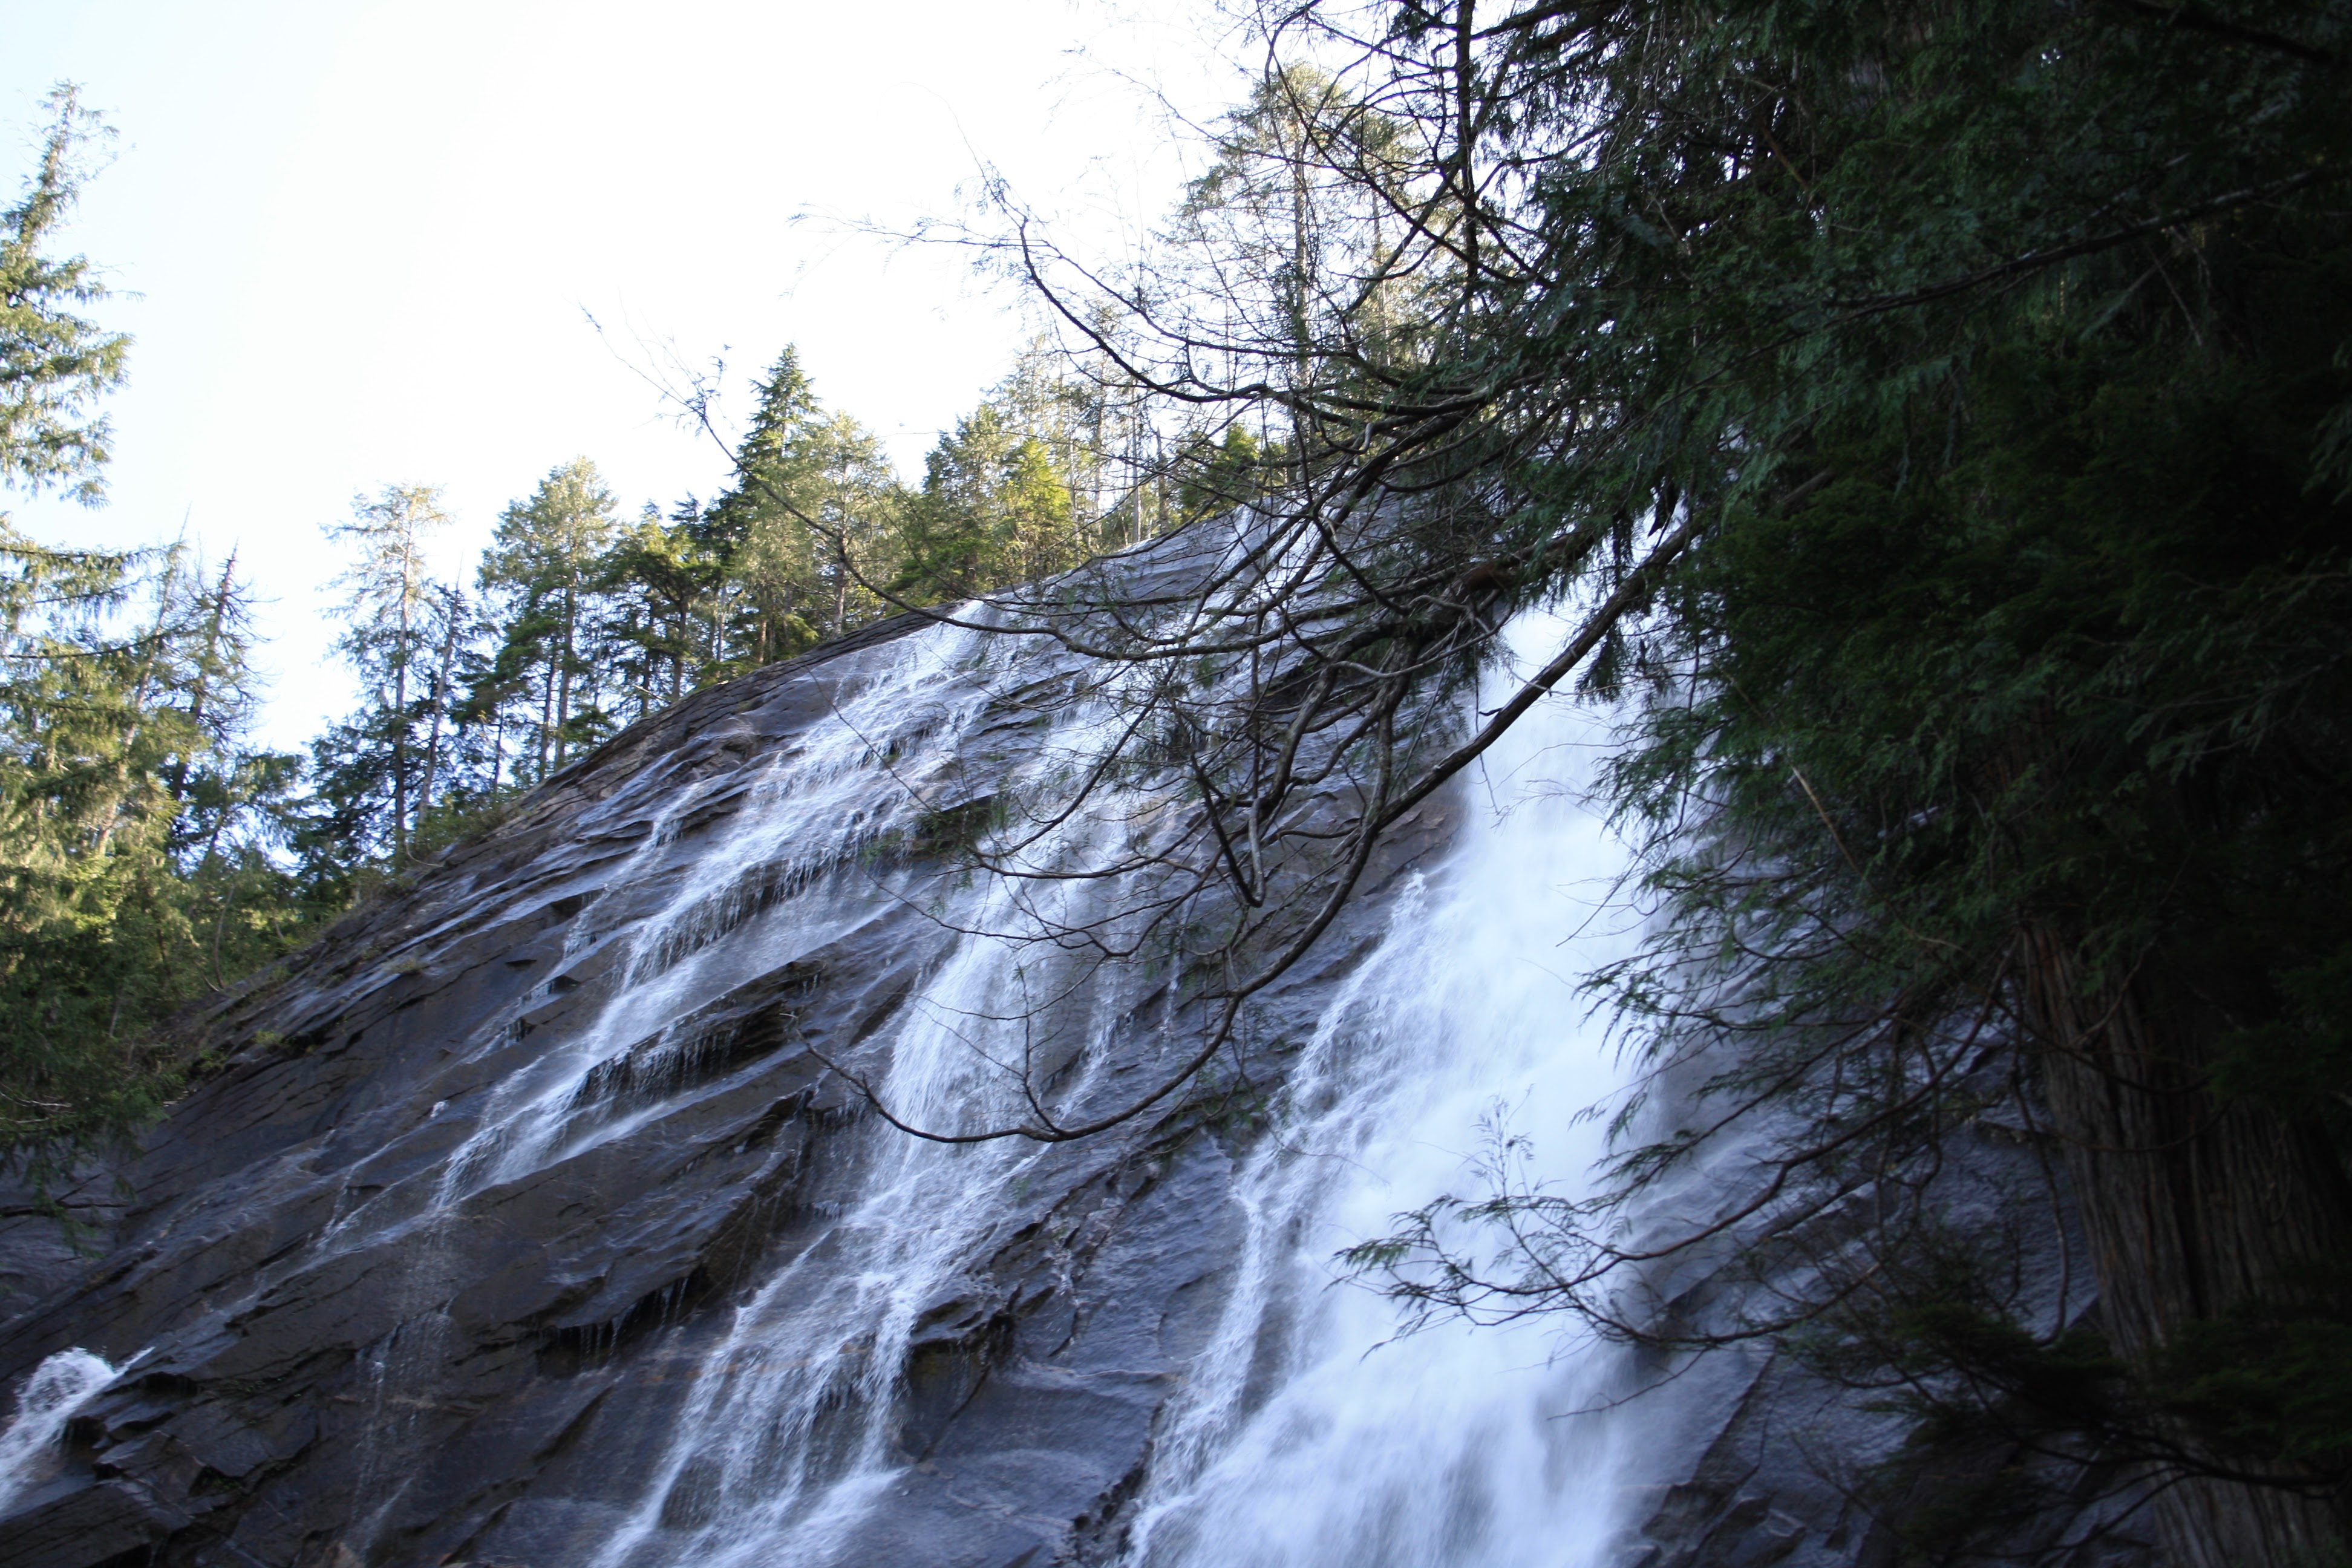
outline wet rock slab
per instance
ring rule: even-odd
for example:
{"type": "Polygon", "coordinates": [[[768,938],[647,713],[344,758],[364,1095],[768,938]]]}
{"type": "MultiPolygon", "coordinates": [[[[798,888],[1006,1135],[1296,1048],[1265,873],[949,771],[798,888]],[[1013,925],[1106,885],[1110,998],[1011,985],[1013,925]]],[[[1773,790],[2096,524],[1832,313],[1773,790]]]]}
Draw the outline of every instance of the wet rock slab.
{"type": "MultiPolygon", "coordinates": [[[[504,824],[222,1003],[194,1027],[226,1059],[121,1171],[93,1170],[53,1194],[77,1222],[68,1237],[28,1194],[0,1194],[0,1384],[13,1385],[46,1356],[78,1344],[129,1370],[71,1421],[62,1464],[0,1521],[0,1568],[337,1568],[404,1563],[574,1568],[626,1521],[744,1297],[779,1256],[819,1243],[848,1198],[850,1142],[871,1123],[864,1100],[835,1070],[908,1008],[950,938],[919,907],[878,892],[804,952],[763,949],[760,923],[811,892],[796,872],[747,881],[731,909],[747,958],[712,994],[605,1058],[569,1105],[577,1148],[451,1198],[448,1175],[496,1086],[571,1038],[627,981],[624,936],[667,900],[751,798],[760,763],[788,752],[918,626],[905,620],[688,700],[547,784],[504,824]]],[[[1036,1160],[990,1236],[919,1321],[893,1420],[894,1489],[841,1545],[841,1562],[998,1568],[1112,1560],[1150,1461],[1155,1425],[1213,1322],[1241,1232],[1230,1190],[1234,1150],[1211,1119],[1185,1107],[1036,1160]]],[[[1855,1444],[1886,1442],[1781,1368],[1727,1363],[1707,1421],[1685,1436],[1696,1466],[1653,1510],[1644,1549],[1657,1568],[1888,1561],[1886,1543],[1773,1437],[1801,1407],[1855,1444]]],[[[1265,1000],[1274,1032],[1312,1020],[1365,945],[1392,880],[1448,839],[1451,808],[1433,801],[1377,866],[1370,892],[1313,964],[1265,1000]]],[[[1037,732],[1033,715],[1013,700],[964,739],[1000,767],[1037,732]]],[[[689,1487],[660,1528],[684,1535],[696,1526],[689,1487]]],[[[950,802],[988,798],[979,776],[950,802]]]]}
{"type": "MultiPolygon", "coordinates": [[[[70,1242],[26,1205],[0,1216],[0,1378],[13,1384],[49,1353],[78,1344],[129,1370],[72,1421],[63,1468],[0,1522],[0,1565],[580,1563],[629,1507],[713,1342],[763,1262],[819,1235],[843,1201],[843,1142],[868,1120],[862,1098],[828,1068],[902,1010],[948,938],[920,910],[879,895],[815,951],[777,952],[595,1071],[572,1112],[582,1127],[626,1115],[626,1130],[449,1202],[446,1175],[492,1086],[576,1028],[622,984],[620,935],[669,896],[749,797],[754,773],[888,659],[903,624],[688,700],[541,790],[513,818],[218,1006],[198,1029],[228,1058],[120,1172],[97,1172],[66,1194],[79,1225],[70,1242]]],[[[1154,1420],[1199,1332],[1201,1292],[1228,1245],[1223,1148],[1181,1118],[1070,1148],[1034,1164],[991,1247],[923,1319],[894,1441],[906,1468],[860,1555],[940,1563],[1036,1562],[1114,1510],[1142,1469],[1154,1420]]],[[[747,892],[732,917],[754,924],[804,891],[787,878],[747,892]]],[[[1017,711],[993,725],[1000,750],[1036,729],[1017,711]]]]}

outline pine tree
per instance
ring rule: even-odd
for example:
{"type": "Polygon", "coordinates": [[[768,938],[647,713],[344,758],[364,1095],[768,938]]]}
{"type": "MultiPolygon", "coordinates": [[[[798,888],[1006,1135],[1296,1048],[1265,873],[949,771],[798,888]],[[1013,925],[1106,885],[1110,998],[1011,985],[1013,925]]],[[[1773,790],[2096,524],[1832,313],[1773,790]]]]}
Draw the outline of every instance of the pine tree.
{"type": "Polygon", "coordinates": [[[614,499],[592,462],[583,457],[551,469],[529,500],[513,502],[503,513],[478,574],[483,590],[497,605],[504,633],[487,683],[477,689],[501,717],[513,718],[525,737],[517,746],[515,782],[534,784],[611,732],[613,719],[601,705],[607,669],[600,658],[597,589],[620,529],[614,499]]]}
{"type": "MultiPolygon", "coordinates": [[[[1270,70],[1218,125],[1210,168],[1188,185],[1168,236],[1181,258],[1176,276],[1208,293],[1223,320],[1218,331],[1202,334],[1202,351],[1223,343],[1275,374],[1292,395],[1378,395],[1381,383],[1423,362],[1427,329],[1451,306],[1456,268],[1444,254],[1402,262],[1396,243],[1412,231],[1443,233],[1459,224],[1458,203],[1441,182],[1431,192],[1425,141],[1411,122],[1387,112],[1315,66],[1293,62],[1270,70]]],[[[1293,431],[1262,455],[1305,449],[1293,431]]],[[[1262,419],[1300,410],[1260,408],[1262,419]]]]}
{"type": "Polygon", "coordinates": [[[48,257],[42,249],[72,207],[88,177],[83,160],[89,148],[111,133],[79,101],[78,88],[62,83],[43,100],[52,121],[44,137],[38,168],[17,204],[0,214],[0,480],[38,489],[66,483],[86,501],[99,500],[110,437],[108,420],[93,411],[97,399],[123,382],[130,340],[125,334],[108,332],[68,308],[102,301],[108,294],[86,257],[48,257]]]}
{"type": "Polygon", "coordinates": [[[788,347],[758,387],[760,404],[738,451],[732,481],[698,521],[699,537],[713,546],[721,563],[728,603],[724,670],[730,674],[797,653],[879,614],[883,604],[864,584],[889,581],[894,570],[896,487],[877,439],[848,416],[825,412],[793,350],[788,347]]]}
{"type": "Polygon", "coordinates": [[[361,679],[368,699],[361,712],[329,732],[314,749],[320,791],[347,860],[383,854],[395,868],[407,860],[411,837],[429,809],[441,769],[441,738],[449,722],[451,685],[463,624],[463,605],[455,590],[428,577],[427,540],[451,522],[434,487],[386,485],[374,499],[355,497],[351,520],[327,526],[329,537],[352,546],[357,559],[335,582],[348,593],[341,608],[346,627],[335,645],[361,679]]]}

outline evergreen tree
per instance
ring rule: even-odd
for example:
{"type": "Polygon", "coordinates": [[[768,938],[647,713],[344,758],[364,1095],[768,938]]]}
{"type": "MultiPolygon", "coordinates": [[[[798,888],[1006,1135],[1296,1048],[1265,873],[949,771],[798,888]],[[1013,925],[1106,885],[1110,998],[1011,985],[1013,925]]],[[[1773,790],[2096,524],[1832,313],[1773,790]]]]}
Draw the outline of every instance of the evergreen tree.
{"type": "Polygon", "coordinates": [[[1230,424],[1217,441],[1202,435],[1181,447],[1173,464],[1178,517],[1186,521],[1223,513],[1279,489],[1286,476],[1288,447],[1280,441],[1262,442],[1240,423],[1230,424]]]}
{"type": "Polygon", "coordinates": [[[817,524],[816,604],[821,640],[829,639],[888,612],[889,606],[875,591],[875,584],[887,582],[895,570],[898,519],[905,499],[877,438],[845,412],[830,416],[814,442],[819,482],[809,512],[817,524]]]}
{"type": "Polygon", "coordinates": [[[348,867],[381,856],[397,868],[408,858],[410,839],[432,805],[436,787],[446,785],[442,741],[450,725],[454,677],[465,620],[463,601],[455,589],[429,579],[425,556],[428,537],[451,522],[433,487],[385,485],[375,499],[355,497],[351,520],[328,526],[329,537],[351,544],[357,558],[335,583],[348,591],[341,608],[346,627],[335,645],[362,679],[368,700],[361,712],[323,735],[313,747],[318,796],[328,806],[320,824],[320,847],[333,843],[330,858],[348,867]]]}
{"type": "MultiPolygon", "coordinates": [[[[151,1027],[173,1007],[279,952],[301,923],[292,888],[267,850],[279,831],[294,760],[247,750],[244,732],[252,702],[248,602],[233,558],[215,577],[193,568],[184,549],[121,553],[44,547],[0,519],[0,1157],[44,1178],[93,1142],[125,1132],[159,1105],[177,1080],[173,1065],[151,1045],[151,1027]]],[[[45,253],[87,177],[81,157],[104,130],[65,86],[46,100],[53,118],[23,198],[0,216],[0,482],[37,490],[59,484],[95,501],[109,437],[95,401],[122,380],[128,341],[70,310],[106,298],[88,259],[45,253]]]]}
{"type": "Polygon", "coordinates": [[[922,489],[905,504],[897,591],[922,601],[961,599],[1046,578],[1079,564],[1090,552],[1092,531],[1081,523],[1069,479],[1044,438],[1022,431],[993,400],[966,417],[929,453],[922,489]]]}
{"type": "Polygon", "coordinates": [[[88,176],[83,161],[89,145],[110,134],[94,114],[81,107],[77,88],[62,83],[43,100],[51,116],[37,171],[17,204],[0,213],[0,482],[16,482],[36,489],[67,483],[87,501],[99,499],[110,437],[108,421],[93,408],[100,396],[122,383],[130,339],[103,330],[68,308],[102,301],[108,295],[86,257],[53,258],[43,251],[78,197],[88,176]]]}
{"type": "Polygon", "coordinates": [[[1402,305],[1419,291],[1412,277],[1392,268],[1389,234],[1409,200],[1403,188],[1421,169],[1405,122],[1378,110],[1314,66],[1294,63],[1270,70],[1219,126],[1210,168],[1188,186],[1171,236],[1230,316],[1246,322],[1255,357],[1281,343],[1286,384],[1302,390],[1348,370],[1327,353],[1338,322],[1349,323],[1357,338],[1390,336],[1402,305]]]}
{"type": "MultiPolygon", "coordinates": [[[[1514,1316],[1549,1305],[1669,1347],[1768,1335],[1973,1437],[2147,1468],[2171,1559],[2190,1566],[2335,1560],[2352,1505],[2352,989],[2347,662],[2352,640],[2352,229],[2343,200],[2352,139],[2339,89],[2352,41],[2343,6],[1757,0],[1711,8],[1645,0],[1596,6],[1401,6],[1361,55],[1360,97],[1410,122],[1398,176],[1355,167],[1319,135],[1266,142],[1307,188],[1333,169],[1362,217],[1285,272],[1240,265],[1322,228],[1244,203],[1189,301],[1134,289],[1140,377],[1173,397],[1287,421],[1293,471],[1247,561],[1140,658],[1285,658],[1244,711],[1176,709],[1151,732],[1216,736],[1229,750],[1194,763],[1209,844],[1237,843],[1300,785],[1251,735],[1360,735],[1314,777],[1350,773],[1361,796],[1342,866],[1570,675],[1640,709],[1610,783],[1664,907],[1643,954],[1607,978],[1658,1082],[1695,1086],[1698,1102],[1663,1125],[1629,1111],[1613,1184],[1585,1204],[1521,1190],[1432,1210],[1360,1257],[1421,1305],[1514,1316]],[[2010,1235],[1948,1201],[1947,1155],[2003,1104],[2065,1169],[2097,1279],[2098,1323],[2037,1320],[2015,1289],[2010,1235]],[[1415,691],[1492,657],[1494,627],[1517,608],[1591,605],[1558,655],[1454,746],[1398,724],[1415,691]],[[1764,1173],[1752,1203],[1625,1247],[1630,1207],[1727,1144],[1764,1173]],[[1727,1322],[1644,1294],[1662,1271],[1727,1250],[1753,1258],[1782,1291],[1727,1322]],[[1354,304],[1403,278],[1417,290],[1402,333],[1354,304]]],[[[1276,32],[1356,49],[1359,11],[1282,6],[1276,32]]],[[[1210,994],[1228,1017],[1307,949],[1268,942],[1269,965],[1210,994]]]]}
{"type": "Polygon", "coordinates": [[[1114,508],[1115,453],[1133,442],[1132,424],[1139,411],[1130,399],[1120,399],[1089,356],[1064,353],[1048,339],[1040,336],[1018,353],[1012,370],[985,394],[983,402],[1009,431],[1040,444],[1070,496],[1068,510],[1076,522],[1092,521],[1114,508]]]}
{"type": "Polygon", "coordinates": [[[268,855],[294,773],[293,759],[246,751],[242,734],[250,702],[248,605],[231,564],[209,583],[189,569],[183,551],[119,554],[45,549],[0,524],[0,1156],[29,1159],[37,1176],[94,1141],[127,1131],[156,1108],[176,1082],[173,1064],[151,1047],[149,1030],[170,1010],[282,950],[303,923],[292,885],[268,855]]]}
{"type": "Polygon", "coordinates": [[[657,710],[704,683],[716,669],[727,581],[721,563],[697,537],[700,509],[689,500],[668,521],[648,501],[636,522],[621,534],[602,563],[599,578],[601,641],[612,661],[616,715],[627,722],[657,710]]]}
{"type": "Polygon", "coordinates": [[[726,672],[736,672],[797,653],[879,614],[880,603],[862,584],[890,580],[896,487],[877,439],[847,416],[825,412],[789,346],[758,386],[759,406],[737,453],[733,480],[698,521],[698,536],[715,549],[722,566],[727,598],[726,672]]]}
{"type": "Polygon", "coordinates": [[[513,502],[503,513],[478,574],[483,591],[496,605],[502,629],[499,647],[476,689],[476,708],[498,724],[499,758],[493,767],[492,787],[501,784],[509,728],[516,731],[512,781],[534,784],[609,733],[614,722],[601,704],[609,671],[604,661],[598,591],[620,529],[614,499],[591,461],[583,457],[551,469],[529,500],[513,502]]]}

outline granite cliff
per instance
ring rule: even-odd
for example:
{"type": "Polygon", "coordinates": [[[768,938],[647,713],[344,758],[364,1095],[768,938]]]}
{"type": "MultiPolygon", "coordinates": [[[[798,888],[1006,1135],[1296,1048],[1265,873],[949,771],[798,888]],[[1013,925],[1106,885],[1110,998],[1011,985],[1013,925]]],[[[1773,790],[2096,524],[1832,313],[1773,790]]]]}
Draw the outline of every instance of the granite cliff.
{"type": "MultiPolygon", "coordinates": [[[[500,824],[189,1025],[214,1065],[134,1158],[59,1192],[69,1229],[18,1194],[1,1223],[0,1383],[19,1396],[16,1451],[0,1448],[0,1567],[944,1563],[1889,1563],[1895,1540],[1839,1477],[1904,1443],[1901,1427],[1761,1352],[1731,1354],[1605,1415],[1562,1417],[1644,1380],[1623,1352],[1563,1344],[1548,1326],[1390,1340],[1387,1302],[1330,1283],[1329,1255],[1460,1172],[1482,1108],[1504,1096],[1567,1180],[1592,1151],[1570,1118],[1616,1070],[1559,970],[1559,931],[1621,942],[1623,922],[1591,921],[1615,853],[1588,816],[1556,800],[1498,815],[1492,779],[1420,813],[1312,962],[1266,996],[1229,1069],[1163,1110],[1079,1143],[940,1145],[893,1131],[838,1068],[869,1078],[898,1110],[943,1124],[991,1093],[992,1058],[1044,1051],[1077,1095],[1145,1077],[1176,1047],[1161,982],[1139,965],[1050,999],[1053,963],[1003,939],[1022,911],[958,867],[952,837],[1068,725],[1065,656],[906,618],[684,701],[551,782],[500,824]]],[[[2011,1546],[2085,1540],[2068,1561],[2137,1563],[2148,1551],[2104,1477],[2077,1476],[2011,1546]]],[[[1971,1452],[1921,1468],[1922,1507],[1953,1479],[2020,1459],[1971,1452]]],[[[1579,740],[1570,717],[1523,740],[1522,763],[1579,740]]],[[[2016,1156],[1990,1128],[1986,1169],[2016,1156]]]]}

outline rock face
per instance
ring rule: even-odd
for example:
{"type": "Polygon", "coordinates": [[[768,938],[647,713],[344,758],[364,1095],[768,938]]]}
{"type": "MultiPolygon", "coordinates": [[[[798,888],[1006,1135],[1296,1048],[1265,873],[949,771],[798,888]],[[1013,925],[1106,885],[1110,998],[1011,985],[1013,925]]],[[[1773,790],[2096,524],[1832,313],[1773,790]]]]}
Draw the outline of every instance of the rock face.
{"type": "MultiPolygon", "coordinates": [[[[1070,1146],[925,1144],[885,1127],[841,1069],[869,1078],[897,1111],[944,1127],[988,1090],[988,1053],[1033,1052],[1108,1092],[1147,1079],[1176,1038],[1148,973],[1042,1005],[1055,962],[994,939],[1020,916],[954,874],[952,832],[1020,770],[1049,765],[1066,673],[1043,654],[995,661],[968,636],[906,619],[684,701],[551,783],[503,824],[221,1004],[200,1027],[222,1061],[128,1163],[61,1195],[76,1235],[19,1201],[0,1203],[0,1382],[15,1389],[47,1357],[81,1346],[119,1369],[0,1501],[0,1568],[403,1564],[950,1563],[982,1568],[1121,1559],[1176,1505],[1170,1423],[1202,1364],[1304,1308],[1236,1304],[1266,1223],[1248,1194],[1268,1136],[1251,1098],[1328,1046],[1331,1018],[1457,833],[1463,806],[1432,807],[1391,847],[1321,963],[1266,997],[1236,1082],[1070,1146]]],[[[1727,1360],[1626,1475],[1612,1547],[1664,1563],[1891,1563],[1893,1546],[1778,1436],[1801,1425],[1819,1446],[1884,1448],[1899,1436],[1782,1367],[1727,1360]]],[[[1280,1393],[1279,1355],[1234,1372],[1233,1427],[1280,1393]]],[[[2087,1494],[2042,1521],[2053,1539],[2117,1512],[2087,1494]]],[[[2145,1561],[2126,1524],[2074,1559],[2145,1561]]]]}

